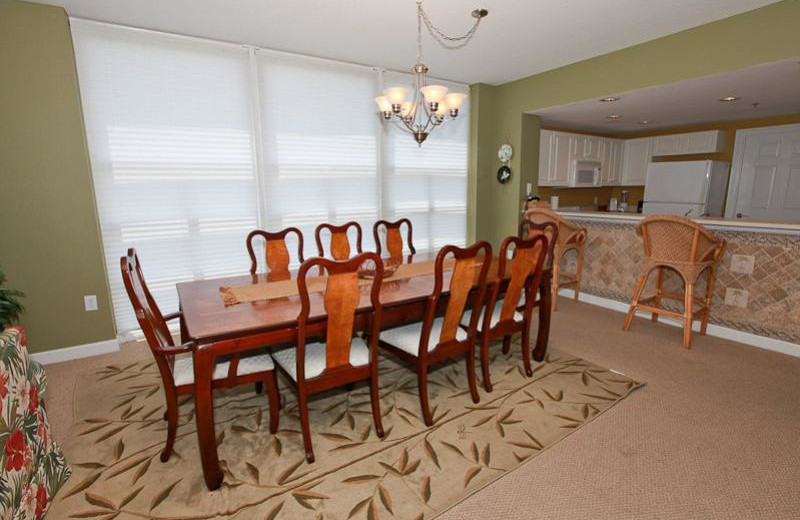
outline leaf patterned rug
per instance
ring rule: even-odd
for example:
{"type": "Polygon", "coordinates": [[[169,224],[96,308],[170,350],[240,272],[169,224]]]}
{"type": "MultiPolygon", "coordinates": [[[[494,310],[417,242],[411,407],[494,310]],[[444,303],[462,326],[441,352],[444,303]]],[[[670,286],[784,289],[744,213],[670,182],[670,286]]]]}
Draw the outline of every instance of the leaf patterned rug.
{"type": "Polygon", "coordinates": [[[62,447],[75,472],[54,501],[49,518],[144,519],[352,519],[429,519],[542,452],[620,401],[642,383],[554,350],[544,362],[536,364],[532,379],[523,376],[519,345],[504,356],[498,343],[492,349],[493,394],[481,393],[481,402],[475,406],[468,395],[464,361],[447,363],[430,372],[430,395],[435,425],[426,429],[421,418],[415,373],[390,357],[380,358],[380,390],[385,436],[382,440],[373,433],[367,385],[320,394],[309,403],[316,464],[305,463],[294,391],[281,387],[285,403],[278,434],[269,434],[267,398],[247,386],[215,393],[215,414],[220,458],[226,477],[221,490],[210,492],[204,487],[197,449],[192,399],[183,399],[175,453],[166,464],[157,458],[166,437],[160,378],[151,360],[80,374],[76,387],[76,421],[62,447]]]}

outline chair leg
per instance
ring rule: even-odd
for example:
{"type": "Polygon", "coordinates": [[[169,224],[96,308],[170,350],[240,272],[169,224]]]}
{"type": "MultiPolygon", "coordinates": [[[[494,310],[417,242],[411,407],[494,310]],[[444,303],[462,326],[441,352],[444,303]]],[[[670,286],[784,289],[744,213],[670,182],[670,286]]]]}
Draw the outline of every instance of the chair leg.
{"type": "Polygon", "coordinates": [[[530,324],[531,324],[527,319],[522,332],[522,338],[521,338],[523,363],[526,376],[530,378],[533,374],[531,366],[530,324]]]}
{"type": "Polygon", "coordinates": [[[432,416],[429,405],[428,397],[427,366],[421,364],[418,368],[418,374],[419,396],[423,416],[424,424],[427,426],[432,426],[433,424],[432,416]]]}
{"type": "Polygon", "coordinates": [[[557,311],[559,285],[560,277],[559,271],[560,269],[558,264],[554,262],[553,269],[553,277],[552,284],[553,288],[552,293],[552,308],[553,312],[557,311]]]}
{"type": "Polygon", "coordinates": [[[177,395],[175,394],[174,389],[169,390],[165,389],[167,408],[166,414],[167,426],[167,439],[163,450],[160,456],[161,463],[164,463],[168,461],[171,455],[175,441],[178,417],[178,412],[177,395]]]}
{"type": "Polygon", "coordinates": [[[477,387],[477,381],[475,369],[475,346],[473,342],[466,355],[467,371],[468,382],[472,401],[477,404],[480,400],[477,387]]]}
{"type": "Polygon", "coordinates": [[[576,280],[575,278],[574,300],[577,301],[579,300],[580,286],[581,281],[584,252],[583,248],[579,248],[577,251],[577,262],[575,274],[576,280]]]}
{"type": "Polygon", "coordinates": [[[683,345],[685,349],[691,348],[691,338],[693,315],[693,298],[694,288],[693,284],[688,284],[687,282],[685,290],[685,309],[684,313],[685,317],[684,330],[683,345]]]}
{"type": "Polygon", "coordinates": [[[705,335],[708,323],[713,295],[713,290],[715,282],[715,271],[711,267],[708,271],[705,297],[704,301],[705,307],[705,312],[701,322],[700,334],[705,335]]]}
{"type": "Polygon", "coordinates": [[[378,385],[377,369],[374,365],[370,379],[370,390],[371,404],[374,424],[377,436],[381,438],[384,437],[384,432],[382,424],[380,405],[380,401],[378,385]]]}
{"type": "Polygon", "coordinates": [[[502,352],[504,354],[508,354],[510,350],[511,344],[511,339],[513,339],[509,336],[507,336],[503,338],[502,352]]]}
{"type": "MultiPolygon", "coordinates": [[[[664,269],[663,267],[659,267],[657,272],[656,289],[654,297],[653,306],[657,308],[661,308],[661,296],[663,292],[662,287],[663,287],[664,269]]],[[[651,322],[657,323],[659,318],[659,314],[653,311],[651,318],[651,322]]]]}
{"type": "Polygon", "coordinates": [[[298,387],[298,409],[300,417],[302,433],[307,462],[312,464],[315,460],[310,433],[307,396],[304,385],[300,384],[298,387]]]}
{"type": "Polygon", "coordinates": [[[635,311],[639,304],[639,300],[646,284],[647,279],[649,275],[649,271],[642,276],[638,285],[632,302],[627,314],[625,323],[623,329],[624,331],[628,331],[634,317],[635,311]]]}
{"type": "Polygon", "coordinates": [[[270,410],[270,423],[269,427],[270,433],[274,434],[277,433],[279,425],[280,397],[276,376],[274,371],[269,371],[264,384],[265,385],[268,397],[270,410]]]}
{"type": "MultiPolygon", "coordinates": [[[[487,392],[491,393],[493,389],[491,381],[489,365],[489,347],[491,342],[489,330],[481,334],[481,365],[484,387],[487,392]]],[[[503,349],[506,351],[506,346],[505,339],[504,337],[503,349]]]]}

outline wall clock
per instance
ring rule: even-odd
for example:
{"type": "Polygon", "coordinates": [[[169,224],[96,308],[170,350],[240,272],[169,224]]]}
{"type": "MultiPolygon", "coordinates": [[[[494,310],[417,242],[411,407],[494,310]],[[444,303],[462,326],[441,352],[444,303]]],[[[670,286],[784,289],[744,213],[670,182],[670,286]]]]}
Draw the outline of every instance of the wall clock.
{"type": "Polygon", "coordinates": [[[506,144],[501,145],[498,151],[498,156],[503,165],[497,170],[497,179],[499,183],[503,184],[508,182],[511,178],[511,170],[508,164],[513,154],[513,150],[510,144],[506,144]]]}

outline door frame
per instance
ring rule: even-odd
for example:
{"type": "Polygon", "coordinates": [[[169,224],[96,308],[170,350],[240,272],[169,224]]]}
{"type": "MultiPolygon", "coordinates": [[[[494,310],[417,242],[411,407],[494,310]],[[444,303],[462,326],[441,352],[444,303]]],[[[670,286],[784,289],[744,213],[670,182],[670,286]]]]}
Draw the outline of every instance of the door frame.
{"type": "Polygon", "coordinates": [[[745,140],[749,137],[761,134],[775,133],[775,131],[800,132],[800,124],[786,124],[737,130],[736,134],[728,188],[727,193],[725,209],[725,218],[735,218],[739,194],[740,182],[743,166],[745,140]]]}

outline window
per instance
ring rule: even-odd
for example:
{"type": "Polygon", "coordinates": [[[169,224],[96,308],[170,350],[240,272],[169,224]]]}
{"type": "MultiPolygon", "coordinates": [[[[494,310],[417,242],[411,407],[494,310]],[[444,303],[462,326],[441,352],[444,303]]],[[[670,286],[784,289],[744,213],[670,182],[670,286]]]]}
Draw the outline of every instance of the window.
{"type": "MultiPolygon", "coordinates": [[[[372,225],[376,219],[410,218],[414,225],[414,240],[417,251],[433,250],[447,243],[464,244],[466,231],[468,107],[462,108],[459,118],[436,130],[420,148],[408,134],[381,122],[372,99],[381,88],[379,73],[371,68],[228,44],[72,19],[72,28],[100,223],[118,333],[126,334],[138,328],[120,276],[119,259],[130,246],[138,250],[150,288],[164,312],[177,310],[176,282],[247,272],[249,265],[243,238],[254,228],[274,230],[297,226],[305,235],[306,256],[317,255],[312,233],[318,223],[357,220],[364,230],[364,249],[373,249],[372,225]]],[[[391,80],[411,84],[411,75],[395,74],[391,80]]],[[[466,86],[454,84],[449,87],[465,92],[466,86]]]]}

